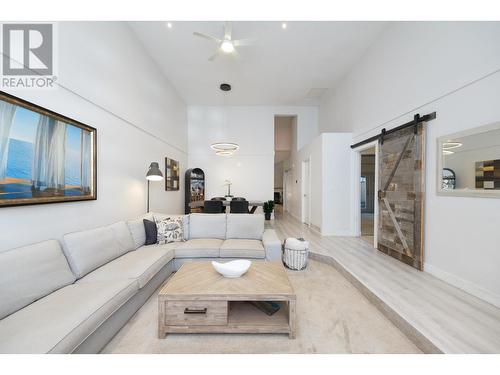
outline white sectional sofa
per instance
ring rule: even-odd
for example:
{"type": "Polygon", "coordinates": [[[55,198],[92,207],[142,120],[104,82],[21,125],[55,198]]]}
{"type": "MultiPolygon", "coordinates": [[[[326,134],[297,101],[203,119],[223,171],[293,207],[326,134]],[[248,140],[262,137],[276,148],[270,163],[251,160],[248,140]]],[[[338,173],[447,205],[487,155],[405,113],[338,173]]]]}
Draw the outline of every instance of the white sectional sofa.
{"type": "Polygon", "coordinates": [[[177,270],[184,262],[219,258],[228,260],[238,258],[277,260],[281,258],[281,243],[273,229],[264,229],[264,219],[262,215],[230,214],[193,214],[184,216],[184,242],[145,246],[144,218],[160,220],[170,215],[152,213],[127,222],[119,222],[111,225],[64,235],[62,245],[56,240],[50,240],[18,248],[0,252],[0,353],[98,353],[173,271],[177,270]]]}

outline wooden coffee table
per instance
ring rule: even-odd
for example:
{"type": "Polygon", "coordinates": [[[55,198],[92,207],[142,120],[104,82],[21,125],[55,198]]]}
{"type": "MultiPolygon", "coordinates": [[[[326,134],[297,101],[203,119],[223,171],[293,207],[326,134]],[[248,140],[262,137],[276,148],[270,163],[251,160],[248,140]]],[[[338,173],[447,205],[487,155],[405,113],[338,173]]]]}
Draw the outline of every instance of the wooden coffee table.
{"type": "Polygon", "coordinates": [[[281,262],[253,261],[251,266],[247,273],[239,278],[233,279],[225,278],[215,271],[210,262],[192,262],[183,264],[179,270],[160,291],[158,297],[158,338],[164,338],[167,333],[287,333],[291,339],[295,338],[295,316],[296,296],[281,262]],[[271,301],[279,303],[282,307],[273,315],[269,316],[246,301],[271,301]]]}

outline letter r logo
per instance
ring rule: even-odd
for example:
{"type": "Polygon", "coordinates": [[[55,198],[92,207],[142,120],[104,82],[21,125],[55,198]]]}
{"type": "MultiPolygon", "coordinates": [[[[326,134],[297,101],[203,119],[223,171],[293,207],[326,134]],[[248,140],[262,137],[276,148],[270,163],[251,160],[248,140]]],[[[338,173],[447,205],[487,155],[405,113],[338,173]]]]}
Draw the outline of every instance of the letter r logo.
{"type": "Polygon", "coordinates": [[[3,24],[3,75],[53,75],[53,24],[3,24]]]}

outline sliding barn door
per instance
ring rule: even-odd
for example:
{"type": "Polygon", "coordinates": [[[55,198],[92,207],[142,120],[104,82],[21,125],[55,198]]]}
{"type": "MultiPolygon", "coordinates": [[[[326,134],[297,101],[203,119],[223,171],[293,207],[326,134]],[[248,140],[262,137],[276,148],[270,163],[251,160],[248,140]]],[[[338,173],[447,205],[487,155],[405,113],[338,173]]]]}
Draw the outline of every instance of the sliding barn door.
{"type": "Polygon", "coordinates": [[[425,153],[425,122],[417,125],[408,127],[386,135],[380,139],[379,148],[379,187],[378,196],[379,212],[377,246],[379,250],[403,262],[420,270],[423,268],[424,244],[424,181],[425,165],[424,161],[425,153]]]}

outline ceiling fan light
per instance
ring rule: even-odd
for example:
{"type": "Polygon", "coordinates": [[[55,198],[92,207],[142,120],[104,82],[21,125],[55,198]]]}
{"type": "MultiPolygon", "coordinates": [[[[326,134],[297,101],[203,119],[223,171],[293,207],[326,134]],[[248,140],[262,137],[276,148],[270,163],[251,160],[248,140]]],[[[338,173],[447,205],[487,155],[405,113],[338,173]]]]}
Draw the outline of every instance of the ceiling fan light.
{"type": "Polygon", "coordinates": [[[232,41],[228,40],[224,40],[221,45],[221,50],[226,53],[232,53],[234,50],[235,49],[233,44],[232,41]]]}

